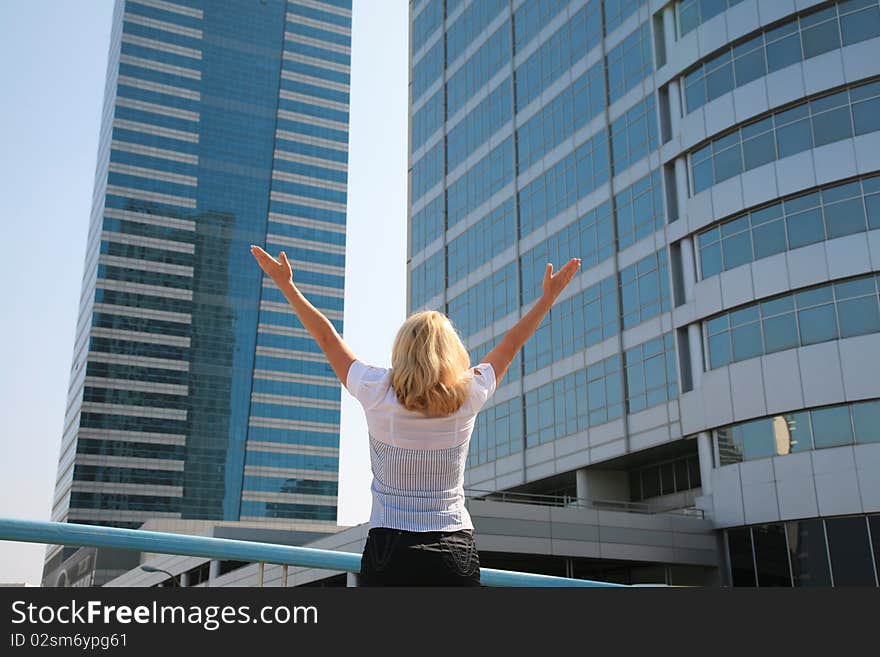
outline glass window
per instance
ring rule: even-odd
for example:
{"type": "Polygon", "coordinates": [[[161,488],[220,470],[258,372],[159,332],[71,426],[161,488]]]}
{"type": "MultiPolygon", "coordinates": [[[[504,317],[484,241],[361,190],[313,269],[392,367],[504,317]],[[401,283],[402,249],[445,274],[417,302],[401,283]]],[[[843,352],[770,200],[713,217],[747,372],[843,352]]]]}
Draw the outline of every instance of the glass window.
{"type": "Polygon", "coordinates": [[[742,360],[760,355],[763,351],[760,324],[755,323],[731,329],[731,336],[733,347],[733,358],[737,361],[742,360]]]}
{"type": "Polygon", "coordinates": [[[777,128],[776,135],[777,145],[779,157],[783,158],[812,148],[812,137],[809,120],[803,119],[798,121],[781,126],[777,128]]]}
{"type": "Polygon", "coordinates": [[[644,499],[660,496],[660,471],[658,467],[650,467],[642,471],[642,487],[644,499]]]}
{"type": "Polygon", "coordinates": [[[790,313],[766,319],[762,322],[764,335],[764,339],[767,353],[793,348],[798,346],[798,333],[794,313],[790,313]]]}
{"type": "Polygon", "coordinates": [[[785,523],[792,575],[794,587],[826,587],[831,585],[831,579],[823,525],[821,520],[815,519],[789,522],[785,523]]]}
{"type": "Polygon", "coordinates": [[[817,448],[830,447],[851,444],[853,440],[852,426],[850,416],[849,405],[838,406],[811,411],[814,442],[817,448]]]}
{"type": "Polygon", "coordinates": [[[865,231],[866,223],[863,201],[859,196],[849,200],[825,206],[825,219],[829,238],[837,237],[859,232],[865,231]]]}
{"type": "Polygon", "coordinates": [[[872,586],[876,585],[867,528],[866,517],[852,517],[848,518],[832,518],[825,520],[834,586],[872,586]]]}
{"type": "Polygon", "coordinates": [[[749,232],[742,232],[738,234],[724,239],[722,243],[722,249],[724,265],[725,270],[730,269],[749,262],[753,260],[752,252],[751,235],[749,232]]]}
{"type": "Polygon", "coordinates": [[[800,39],[796,24],[788,24],[774,30],[767,31],[765,36],[767,43],[766,49],[767,53],[767,63],[769,72],[776,71],[801,61],[803,57],[800,39]]]}
{"type": "Polygon", "coordinates": [[[841,15],[840,22],[844,45],[848,45],[872,38],[880,35],[880,8],[871,0],[870,2],[844,2],[839,5],[841,15]],[[854,9],[862,7],[861,11],[846,13],[848,9],[854,9]]]}
{"type": "Polygon", "coordinates": [[[814,144],[816,147],[848,138],[852,136],[852,127],[849,106],[844,106],[833,110],[816,114],[812,118],[814,144]]]}
{"type": "Polygon", "coordinates": [[[807,345],[836,339],[838,335],[835,311],[832,303],[821,306],[800,310],[798,316],[801,344],[807,345]]]}
{"type": "Polygon", "coordinates": [[[788,226],[788,238],[789,248],[794,249],[821,241],[825,239],[825,225],[822,219],[822,212],[821,208],[814,208],[814,209],[789,215],[787,220],[788,226]]]}
{"type": "Polygon", "coordinates": [[[875,98],[870,100],[853,103],[852,108],[854,126],[856,135],[859,135],[880,130],[880,98],[875,98]]]}
{"type": "Polygon", "coordinates": [[[868,521],[873,548],[875,569],[877,576],[880,577],[880,515],[868,515],[868,521]]]}
{"type": "Polygon", "coordinates": [[[837,307],[841,338],[876,332],[880,331],[880,310],[876,295],[868,297],[842,300],[838,302],[837,307]]]}
{"type": "Polygon", "coordinates": [[[745,169],[748,170],[752,169],[777,159],[775,139],[772,132],[766,132],[765,134],[743,141],[743,153],[745,169]]]}
{"type": "Polygon", "coordinates": [[[709,337],[709,347],[711,367],[716,368],[730,363],[731,359],[730,339],[728,332],[709,337]]]}
{"type": "Polygon", "coordinates": [[[778,523],[773,524],[759,525],[752,527],[758,585],[760,587],[784,586],[788,587],[792,586],[784,524],[778,523]]]}
{"type": "Polygon", "coordinates": [[[676,491],[674,475],[674,468],[673,463],[669,462],[662,465],[660,469],[661,475],[661,491],[663,495],[671,494],[676,491]]]}
{"type": "Polygon", "coordinates": [[[852,412],[856,443],[865,443],[880,442],[880,401],[871,401],[867,402],[856,403],[852,405],[852,412]]]}
{"type": "Polygon", "coordinates": [[[776,454],[776,447],[773,437],[772,419],[768,418],[740,424],[734,428],[734,440],[742,444],[742,452],[744,460],[751,460],[769,457],[776,454]]]}
{"type": "Polygon", "coordinates": [[[701,486],[701,482],[699,461],[698,457],[689,457],[687,461],[688,470],[690,486],[694,488],[701,486]]]}
{"type": "MultiPolygon", "coordinates": [[[[802,411],[785,416],[788,433],[788,437],[791,453],[808,451],[813,449],[812,431],[809,411],[802,411]]],[[[777,443],[779,444],[780,438],[779,433],[777,435],[777,443]]],[[[780,450],[780,454],[785,453],[780,450]]],[[[784,437],[784,433],[780,432],[784,437]]]]}
{"type": "Polygon", "coordinates": [[[755,227],[753,231],[754,249],[755,259],[767,257],[785,251],[787,247],[785,225],[781,219],[770,223],[755,227]]]}
{"type": "Polygon", "coordinates": [[[674,466],[675,486],[676,490],[681,491],[687,490],[693,487],[689,484],[687,464],[687,460],[682,458],[675,461],[674,466]]]}
{"type": "Polygon", "coordinates": [[[839,28],[836,20],[836,7],[832,6],[824,10],[809,15],[801,19],[802,32],[801,33],[804,58],[810,58],[840,47],[840,41],[839,28]]]}
{"type": "Polygon", "coordinates": [[[731,582],[734,587],[741,586],[754,587],[756,583],[751,538],[751,533],[749,527],[739,529],[730,529],[726,530],[731,573],[731,582]]]}

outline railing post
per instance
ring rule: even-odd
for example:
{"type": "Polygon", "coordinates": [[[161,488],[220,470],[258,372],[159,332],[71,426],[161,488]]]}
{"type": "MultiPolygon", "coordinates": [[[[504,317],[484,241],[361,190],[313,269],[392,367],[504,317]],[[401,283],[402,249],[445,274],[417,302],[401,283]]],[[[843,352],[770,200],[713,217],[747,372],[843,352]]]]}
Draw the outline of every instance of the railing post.
{"type": "Polygon", "coordinates": [[[264,584],[264,562],[260,561],[258,565],[258,587],[263,588],[264,584]]]}
{"type": "Polygon", "coordinates": [[[282,564],[282,588],[286,588],[288,580],[288,564],[282,564]]]}

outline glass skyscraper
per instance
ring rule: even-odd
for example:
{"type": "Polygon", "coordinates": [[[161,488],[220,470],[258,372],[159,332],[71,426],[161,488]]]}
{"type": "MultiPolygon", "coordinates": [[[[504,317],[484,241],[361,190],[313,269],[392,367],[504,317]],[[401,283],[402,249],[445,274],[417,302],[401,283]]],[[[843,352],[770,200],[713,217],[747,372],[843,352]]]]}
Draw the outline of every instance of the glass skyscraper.
{"type": "MultiPolygon", "coordinates": [[[[633,527],[645,527],[646,513],[691,509],[705,514],[717,530],[722,581],[736,585],[876,585],[880,560],[880,91],[880,5],[876,0],[411,0],[408,310],[434,308],[448,312],[477,363],[539,296],[545,263],[582,257],[583,268],[521,353],[475,426],[465,483],[470,489],[566,496],[590,507],[630,512],[633,527]]],[[[687,563],[688,546],[669,543],[669,563],[687,563]]],[[[602,559],[639,559],[638,554],[603,548],[602,559]]]]}
{"type": "MultiPolygon", "coordinates": [[[[247,245],[260,244],[274,254],[286,249],[301,290],[342,330],[345,242],[351,24],[351,0],[118,0],[115,7],[96,177],[77,332],[52,520],[136,528],[147,520],[239,522],[268,527],[320,532],[336,531],[340,386],[328,364],[281,294],[252,258],[247,245]]],[[[47,573],[68,556],[53,545],[47,555],[47,573]]]]}

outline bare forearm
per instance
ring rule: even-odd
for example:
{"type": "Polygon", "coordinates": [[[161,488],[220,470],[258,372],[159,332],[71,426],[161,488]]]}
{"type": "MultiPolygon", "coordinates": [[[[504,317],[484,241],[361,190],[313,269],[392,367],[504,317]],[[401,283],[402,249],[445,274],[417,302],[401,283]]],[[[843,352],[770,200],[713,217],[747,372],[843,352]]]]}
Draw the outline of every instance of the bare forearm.
{"type": "Polygon", "coordinates": [[[335,328],[325,315],[315,308],[294,284],[290,280],[278,284],[279,288],[290,303],[303,325],[310,333],[322,350],[336,338],[338,338],[338,334],[335,328]]]}
{"type": "Polygon", "coordinates": [[[500,344],[506,343],[505,347],[510,350],[513,354],[517,353],[536,330],[545,316],[552,306],[554,300],[543,295],[535,304],[506,334],[500,344]]]}

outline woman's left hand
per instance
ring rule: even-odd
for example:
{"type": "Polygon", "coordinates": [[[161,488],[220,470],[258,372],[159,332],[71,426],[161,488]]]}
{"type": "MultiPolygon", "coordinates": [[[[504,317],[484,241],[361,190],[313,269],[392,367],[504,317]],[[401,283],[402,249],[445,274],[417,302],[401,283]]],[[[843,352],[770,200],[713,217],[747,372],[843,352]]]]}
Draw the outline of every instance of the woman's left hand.
{"type": "Polygon", "coordinates": [[[281,251],[277,260],[257,245],[250,245],[251,252],[264,272],[271,277],[274,282],[278,285],[292,281],[292,269],[284,251],[281,251]]]}

